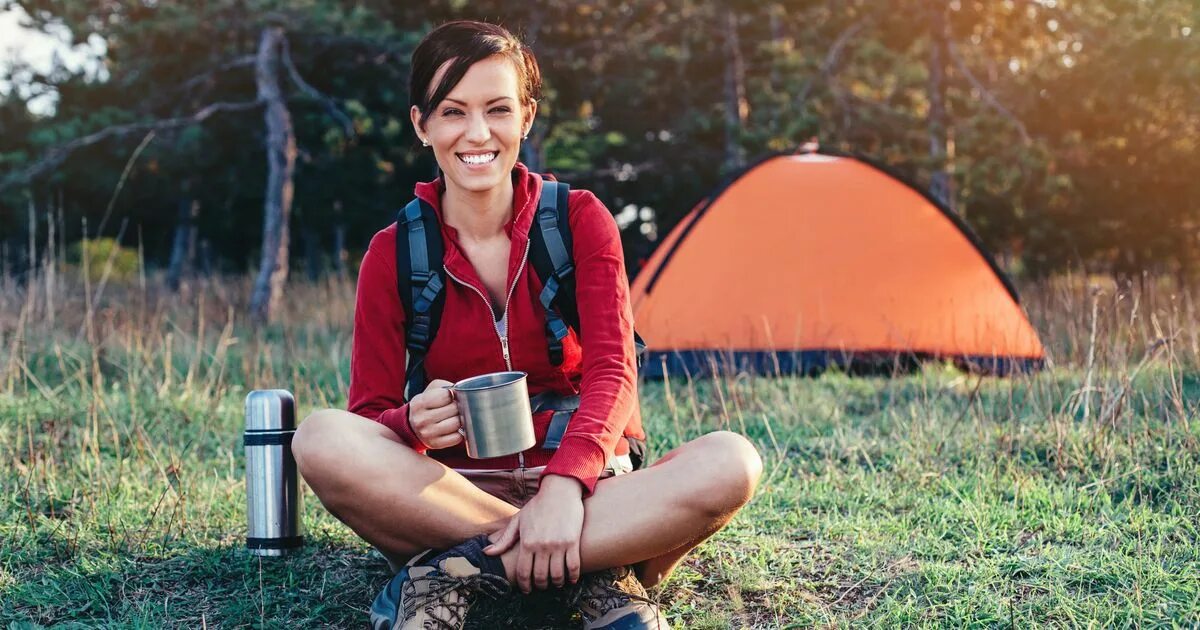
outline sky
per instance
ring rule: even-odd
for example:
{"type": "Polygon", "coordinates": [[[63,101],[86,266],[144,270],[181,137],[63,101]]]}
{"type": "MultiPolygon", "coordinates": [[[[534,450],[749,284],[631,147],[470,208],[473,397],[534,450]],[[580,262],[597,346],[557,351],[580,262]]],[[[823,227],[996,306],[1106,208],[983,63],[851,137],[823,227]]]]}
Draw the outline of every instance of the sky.
{"type": "MultiPolygon", "coordinates": [[[[95,36],[87,43],[71,48],[65,27],[52,35],[21,26],[28,16],[20,7],[12,6],[8,9],[0,8],[0,68],[6,69],[15,65],[25,65],[39,72],[48,72],[54,67],[55,57],[68,68],[77,71],[82,69],[94,77],[105,77],[105,72],[99,60],[105,50],[103,39],[95,36]]],[[[31,74],[27,71],[19,71],[14,76],[14,83],[0,78],[0,95],[7,95],[15,89],[22,97],[29,97],[31,74]]],[[[36,114],[49,115],[53,113],[58,100],[57,93],[51,90],[46,93],[38,95],[28,102],[29,110],[36,114]]]]}

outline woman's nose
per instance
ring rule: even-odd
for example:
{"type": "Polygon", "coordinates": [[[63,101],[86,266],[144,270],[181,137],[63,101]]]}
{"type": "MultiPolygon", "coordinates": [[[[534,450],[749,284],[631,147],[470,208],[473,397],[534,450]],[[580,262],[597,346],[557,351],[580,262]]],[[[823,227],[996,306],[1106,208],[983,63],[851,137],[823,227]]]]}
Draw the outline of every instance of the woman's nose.
{"type": "Polygon", "coordinates": [[[484,115],[472,115],[469,119],[466,139],[471,142],[476,143],[486,142],[491,136],[490,128],[484,115]]]}

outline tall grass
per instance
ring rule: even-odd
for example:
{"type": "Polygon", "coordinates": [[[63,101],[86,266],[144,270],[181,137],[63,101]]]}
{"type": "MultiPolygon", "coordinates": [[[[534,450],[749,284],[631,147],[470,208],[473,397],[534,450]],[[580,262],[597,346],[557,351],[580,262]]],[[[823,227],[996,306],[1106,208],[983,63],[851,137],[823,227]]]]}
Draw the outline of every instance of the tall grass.
{"type": "MultiPolygon", "coordinates": [[[[761,378],[743,374],[642,384],[643,410],[657,455],[710,429],[729,428],[751,436],[764,455],[768,470],[758,496],[727,530],[699,550],[659,593],[678,627],[782,627],[790,624],[851,625],[1170,624],[1200,617],[1200,562],[1196,526],[1200,511],[1200,431],[1194,426],[1200,383],[1200,333],[1195,288],[1150,281],[1135,289],[1100,279],[1069,276],[1022,288],[1024,303],[1052,358],[1050,370],[1006,379],[985,378],[936,363],[903,378],[761,378]]],[[[75,622],[116,626],[361,625],[369,599],[387,576],[385,565],[309,496],[303,515],[313,542],[302,555],[282,562],[260,562],[239,550],[244,526],[240,436],[243,398],[253,388],[284,387],[294,392],[302,415],[312,408],[345,405],[355,287],[340,280],[290,284],[277,324],[255,329],[246,317],[249,278],[195,278],[174,294],[154,275],[117,283],[85,259],[77,269],[44,262],[27,278],[0,275],[0,460],[7,462],[0,479],[0,622],[75,622]]],[[[555,625],[551,606],[517,613],[535,624],[555,625]]]]}

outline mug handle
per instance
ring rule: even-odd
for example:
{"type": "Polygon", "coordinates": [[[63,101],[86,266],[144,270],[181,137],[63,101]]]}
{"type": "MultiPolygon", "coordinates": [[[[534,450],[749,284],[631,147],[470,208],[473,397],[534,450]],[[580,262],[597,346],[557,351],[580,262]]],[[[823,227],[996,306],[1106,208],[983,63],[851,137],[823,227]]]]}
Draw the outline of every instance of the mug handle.
{"type": "MultiPolygon", "coordinates": [[[[446,390],[450,395],[453,401],[457,402],[457,398],[456,391],[453,384],[449,385],[443,385],[442,388],[446,390]]],[[[465,427],[461,423],[460,419],[460,426],[457,430],[458,433],[463,436],[465,441],[466,435],[465,427]]]]}

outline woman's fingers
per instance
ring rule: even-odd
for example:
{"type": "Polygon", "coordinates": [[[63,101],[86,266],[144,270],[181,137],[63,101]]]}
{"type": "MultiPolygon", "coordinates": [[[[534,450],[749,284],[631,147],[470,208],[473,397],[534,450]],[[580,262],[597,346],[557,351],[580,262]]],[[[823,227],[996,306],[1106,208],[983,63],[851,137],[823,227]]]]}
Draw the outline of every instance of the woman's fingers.
{"type": "Polygon", "coordinates": [[[519,535],[519,514],[512,517],[505,528],[498,535],[494,534],[491,537],[492,542],[489,546],[484,548],[485,554],[496,556],[500,555],[508,551],[518,539],[519,535]]]}
{"type": "Polygon", "coordinates": [[[581,575],[581,562],[580,558],[579,545],[575,544],[567,552],[565,558],[565,566],[567,573],[567,577],[572,585],[577,583],[581,575]]]}
{"type": "Polygon", "coordinates": [[[549,563],[549,573],[550,583],[555,587],[560,587],[564,586],[566,572],[565,567],[568,550],[566,553],[558,553],[554,554],[549,563]]]}
{"type": "Polygon", "coordinates": [[[457,414],[444,418],[431,425],[428,430],[431,435],[437,436],[448,435],[454,433],[458,433],[462,425],[461,417],[457,414]]]}
{"type": "Polygon", "coordinates": [[[450,382],[442,380],[434,380],[427,386],[426,390],[414,397],[409,405],[409,423],[417,437],[429,449],[440,449],[449,447],[462,442],[462,435],[457,432],[461,425],[461,420],[458,416],[458,407],[450,392],[443,387],[450,382]]]}
{"type": "Polygon", "coordinates": [[[523,593],[527,594],[531,592],[531,578],[533,567],[534,554],[524,545],[520,545],[518,549],[517,566],[516,564],[515,575],[518,586],[523,593]]]}
{"type": "Polygon", "coordinates": [[[445,387],[453,384],[448,381],[440,379],[435,379],[430,381],[425,390],[420,394],[421,402],[421,406],[426,409],[434,409],[444,407],[451,404],[453,401],[452,393],[445,387]]]}
{"type": "Polygon", "coordinates": [[[436,450],[448,448],[456,445],[463,441],[463,435],[455,430],[448,433],[434,436],[427,436],[421,437],[421,441],[431,450],[436,450]]]}
{"type": "Polygon", "coordinates": [[[533,563],[533,581],[535,586],[540,590],[544,590],[548,588],[549,584],[548,579],[551,569],[552,564],[556,558],[560,567],[562,563],[562,558],[561,553],[548,552],[544,552],[535,556],[533,563]]]}
{"type": "Polygon", "coordinates": [[[441,407],[426,409],[423,413],[426,424],[433,425],[442,422],[450,418],[456,418],[459,414],[459,409],[456,403],[452,403],[441,407]]]}
{"type": "Polygon", "coordinates": [[[461,427],[461,421],[459,416],[452,416],[433,425],[426,429],[425,433],[428,438],[423,440],[430,448],[437,449],[447,448],[456,445],[463,441],[465,435],[459,430],[461,427]]]}

